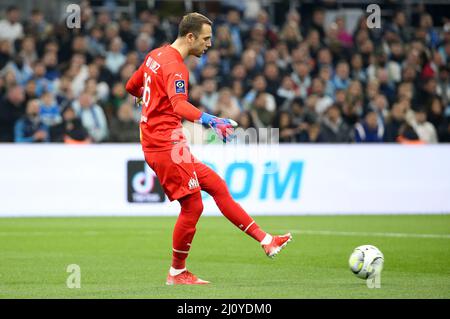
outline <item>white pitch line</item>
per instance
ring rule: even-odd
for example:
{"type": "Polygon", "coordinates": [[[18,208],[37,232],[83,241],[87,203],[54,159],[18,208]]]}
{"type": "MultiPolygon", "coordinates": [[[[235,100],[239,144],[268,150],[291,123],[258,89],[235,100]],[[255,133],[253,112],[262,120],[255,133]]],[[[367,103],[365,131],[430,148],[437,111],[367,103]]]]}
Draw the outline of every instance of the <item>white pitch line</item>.
{"type": "Polygon", "coordinates": [[[318,230],[292,230],[289,232],[294,233],[312,235],[338,236],[364,236],[387,237],[410,238],[433,238],[446,239],[450,239],[450,234],[428,234],[406,233],[400,233],[378,232],[356,232],[340,231],[318,230]]]}
{"type": "MultiPolygon", "coordinates": [[[[290,232],[293,234],[314,235],[333,236],[345,236],[374,237],[383,237],[406,238],[427,238],[450,239],[450,234],[428,234],[406,233],[375,232],[356,232],[342,231],[320,230],[300,230],[296,229],[292,230],[279,230],[279,232],[290,232]]],[[[0,237],[15,236],[21,236],[25,237],[36,236],[55,236],[74,235],[81,236],[79,235],[96,236],[105,232],[99,231],[80,231],[78,232],[74,231],[58,232],[48,231],[44,232],[40,231],[36,231],[32,232],[28,231],[11,231],[9,232],[1,232],[0,237]]],[[[134,234],[141,234],[150,235],[151,231],[135,231],[134,234]]]]}

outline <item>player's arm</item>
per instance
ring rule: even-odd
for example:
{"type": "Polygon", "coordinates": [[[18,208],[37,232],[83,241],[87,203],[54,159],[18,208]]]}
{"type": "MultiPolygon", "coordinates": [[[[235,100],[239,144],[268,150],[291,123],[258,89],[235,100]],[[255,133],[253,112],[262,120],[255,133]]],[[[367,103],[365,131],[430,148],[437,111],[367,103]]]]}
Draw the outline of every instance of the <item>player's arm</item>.
{"type": "Polygon", "coordinates": [[[175,113],[184,118],[192,122],[197,122],[208,128],[213,128],[218,135],[222,138],[224,142],[231,140],[233,136],[233,129],[238,126],[235,121],[228,119],[223,119],[204,112],[202,112],[193,105],[188,102],[188,77],[189,75],[186,67],[183,65],[172,64],[168,70],[166,80],[167,93],[175,113]]]}
{"type": "Polygon", "coordinates": [[[132,95],[138,98],[141,98],[143,94],[144,89],[143,84],[143,69],[142,64],[137,71],[135,71],[131,78],[130,78],[126,84],[126,91],[132,95]]]}

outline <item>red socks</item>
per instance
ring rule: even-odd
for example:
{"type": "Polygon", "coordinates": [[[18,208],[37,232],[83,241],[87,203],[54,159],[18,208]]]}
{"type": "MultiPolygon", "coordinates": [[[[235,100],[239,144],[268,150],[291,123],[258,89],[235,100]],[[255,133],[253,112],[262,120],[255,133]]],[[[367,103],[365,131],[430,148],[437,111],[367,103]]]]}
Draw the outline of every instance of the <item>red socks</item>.
{"type": "Polygon", "coordinates": [[[188,255],[190,248],[190,246],[196,230],[196,225],[203,210],[203,205],[200,192],[197,192],[179,199],[181,206],[181,210],[173,231],[173,250],[172,267],[176,269],[181,269],[185,268],[185,261],[188,255]]]}
{"type": "Polygon", "coordinates": [[[225,190],[214,194],[214,199],[222,214],[236,226],[243,231],[259,242],[265,237],[266,233],[260,229],[256,223],[234,199],[233,199],[225,187],[225,190]]]}
{"type": "MultiPolygon", "coordinates": [[[[173,252],[172,267],[176,269],[181,269],[185,268],[185,261],[188,255],[190,249],[190,245],[194,236],[196,229],[196,225],[203,210],[203,205],[200,191],[179,199],[181,206],[181,211],[174,228],[173,237],[173,252]]],[[[214,188],[209,190],[210,195],[212,195],[217,205],[224,216],[240,229],[259,242],[263,240],[266,234],[234,199],[232,198],[224,181],[220,179],[217,183],[214,188]]]]}

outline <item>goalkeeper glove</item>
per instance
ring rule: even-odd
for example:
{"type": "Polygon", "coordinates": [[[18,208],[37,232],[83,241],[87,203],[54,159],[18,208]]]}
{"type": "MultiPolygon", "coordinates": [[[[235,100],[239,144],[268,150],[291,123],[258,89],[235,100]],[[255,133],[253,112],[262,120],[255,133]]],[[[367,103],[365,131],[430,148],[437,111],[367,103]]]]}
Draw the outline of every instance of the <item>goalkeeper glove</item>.
{"type": "Polygon", "coordinates": [[[225,143],[231,141],[234,137],[234,130],[238,125],[234,120],[221,118],[211,115],[207,113],[203,112],[199,120],[200,124],[208,128],[212,128],[215,132],[222,140],[225,143]]]}
{"type": "Polygon", "coordinates": [[[141,107],[142,107],[143,101],[142,97],[134,97],[134,100],[135,104],[138,108],[141,107]]]}

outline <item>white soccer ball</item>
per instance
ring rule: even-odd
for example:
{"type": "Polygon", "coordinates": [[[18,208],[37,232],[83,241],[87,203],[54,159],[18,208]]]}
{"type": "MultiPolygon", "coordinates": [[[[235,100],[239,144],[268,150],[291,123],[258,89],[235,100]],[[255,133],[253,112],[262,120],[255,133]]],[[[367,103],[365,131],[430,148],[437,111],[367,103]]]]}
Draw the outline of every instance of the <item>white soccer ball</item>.
{"type": "Polygon", "coordinates": [[[372,245],[363,245],[354,249],[354,250],[350,256],[349,261],[350,270],[358,277],[362,279],[366,279],[373,275],[377,272],[379,273],[382,271],[384,262],[384,256],[382,252],[376,247],[372,245]]]}

